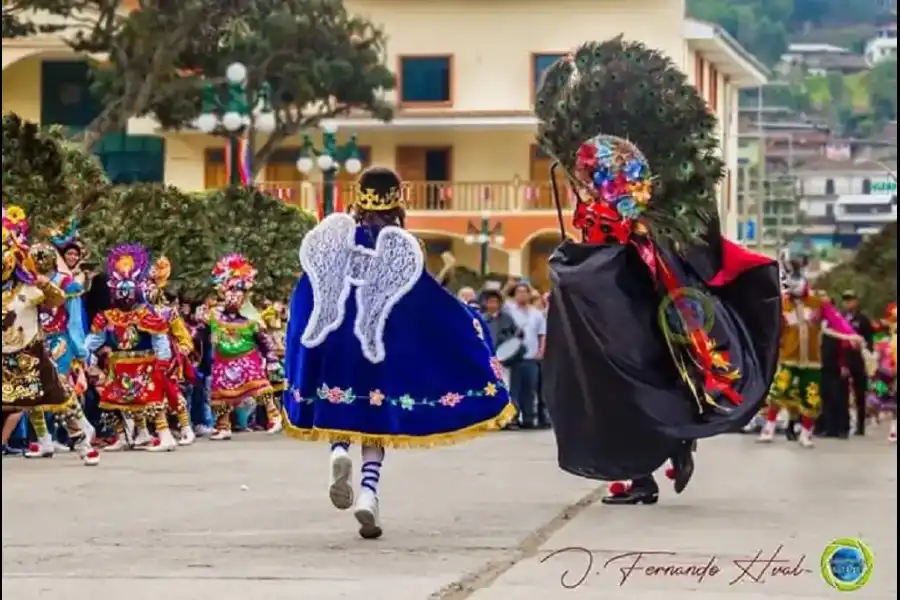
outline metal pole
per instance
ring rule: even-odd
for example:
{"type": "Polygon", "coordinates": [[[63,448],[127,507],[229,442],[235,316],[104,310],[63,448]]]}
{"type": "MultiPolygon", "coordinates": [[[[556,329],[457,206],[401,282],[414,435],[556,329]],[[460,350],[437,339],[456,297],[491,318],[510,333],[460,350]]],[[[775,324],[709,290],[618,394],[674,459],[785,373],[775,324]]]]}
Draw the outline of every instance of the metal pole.
{"type": "Polygon", "coordinates": [[[235,135],[231,134],[228,136],[229,152],[229,186],[235,187],[241,185],[239,169],[240,160],[239,153],[239,140],[235,135]]]}
{"type": "Polygon", "coordinates": [[[763,114],[764,100],[763,87],[759,86],[757,92],[757,120],[758,150],[759,152],[757,170],[758,177],[757,200],[757,247],[762,250],[765,229],[764,222],[765,211],[764,206],[766,198],[766,192],[765,187],[767,166],[766,165],[766,142],[763,124],[763,114]]]}
{"type": "MultiPolygon", "coordinates": [[[[333,167],[323,171],[323,215],[327,217],[334,212],[334,191],[336,176],[336,169],[333,167]]],[[[326,130],[323,134],[323,150],[325,154],[331,156],[336,165],[338,158],[336,154],[335,141],[335,134],[326,130]]]]}
{"type": "Polygon", "coordinates": [[[488,266],[488,257],[490,237],[490,223],[488,215],[483,215],[481,220],[480,249],[480,272],[483,278],[487,274],[488,266]]]}

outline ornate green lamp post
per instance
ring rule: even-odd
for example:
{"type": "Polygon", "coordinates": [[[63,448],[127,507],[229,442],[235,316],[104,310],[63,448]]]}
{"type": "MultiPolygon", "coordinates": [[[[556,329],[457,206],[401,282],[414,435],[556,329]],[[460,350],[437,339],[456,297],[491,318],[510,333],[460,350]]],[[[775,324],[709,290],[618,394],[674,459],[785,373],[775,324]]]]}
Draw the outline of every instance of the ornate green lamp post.
{"type": "Polygon", "coordinates": [[[341,145],[337,143],[336,136],[338,126],[336,122],[330,120],[321,122],[322,136],[322,149],[316,149],[309,135],[305,135],[301,152],[296,164],[298,171],[308,176],[316,166],[322,171],[323,179],[322,214],[326,216],[334,212],[335,200],[335,184],[338,170],[342,167],[353,176],[362,170],[362,164],[359,158],[359,150],[356,140],[356,136],[352,135],[347,143],[341,145]]]}
{"type": "Polygon", "coordinates": [[[471,245],[478,244],[480,247],[480,273],[483,278],[486,275],[488,270],[488,253],[491,244],[503,245],[504,239],[502,233],[502,223],[498,222],[492,225],[490,221],[490,213],[484,211],[481,216],[480,225],[476,225],[470,222],[467,225],[467,234],[465,238],[466,243],[471,245]]]}
{"type": "Polygon", "coordinates": [[[276,119],[271,107],[271,89],[268,83],[263,83],[258,92],[258,101],[256,107],[251,107],[246,90],[247,69],[242,63],[232,63],[226,70],[227,83],[225,100],[223,101],[219,90],[212,84],[207,84],[203,91],[201,112],[194,124],[197,129],[207,134],[222,133],[227,137],[229,146],[229,185],[236,186],[241,185],[239,141],[246,129],[252,124],[255,131],[268,134],[276,129],[276,119]]]}

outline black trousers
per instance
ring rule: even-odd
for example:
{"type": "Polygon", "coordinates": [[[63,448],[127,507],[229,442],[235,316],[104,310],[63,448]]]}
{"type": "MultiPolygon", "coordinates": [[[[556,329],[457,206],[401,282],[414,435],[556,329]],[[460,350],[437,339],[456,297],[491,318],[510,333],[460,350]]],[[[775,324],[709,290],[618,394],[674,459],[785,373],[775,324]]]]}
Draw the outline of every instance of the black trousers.
{"type": "Polygon", "coordinates": [[[850,373],[850,378],[844,380],[843,393],[848,406],[855,399],[856,427],[856,431],[861,434],[865,432],[866,416],[866,397],[868,389],[868,378],[864,368],[851,368],[850,373]],[[850,392],[853,391],[853,400],[850,399],[850,392]]]}
{"type": "Polygon", "coordinates": [[[841,376],[839,371],[823,369],[821,377],[821,387],[822,411],[816,425],[818,435],[833,436],[848,435],[850,425],[847,386],[847,380],[841,376]]]}

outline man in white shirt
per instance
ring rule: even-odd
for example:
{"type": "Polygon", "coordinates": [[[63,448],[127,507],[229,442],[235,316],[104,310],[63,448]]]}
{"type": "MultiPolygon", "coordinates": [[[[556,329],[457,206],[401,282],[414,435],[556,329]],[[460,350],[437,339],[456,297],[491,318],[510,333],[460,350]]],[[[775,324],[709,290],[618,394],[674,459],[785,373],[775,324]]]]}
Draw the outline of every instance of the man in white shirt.
{"type": "Polygon", "coordinates": [[[537,409],[537,398],[540,373],[540,360],[543,358],[546,332],[546,321],[544,313],[531,304],[531,287],[526,281],[519,281],[513,288],[511,300],[507,301],[505,309],[514,320],[521,331],[526,350],[521,360],[510,366],[510,397],[519,410],[520,423],[523,428],[534,428],[538,426],[539,417],[537,409]]]}

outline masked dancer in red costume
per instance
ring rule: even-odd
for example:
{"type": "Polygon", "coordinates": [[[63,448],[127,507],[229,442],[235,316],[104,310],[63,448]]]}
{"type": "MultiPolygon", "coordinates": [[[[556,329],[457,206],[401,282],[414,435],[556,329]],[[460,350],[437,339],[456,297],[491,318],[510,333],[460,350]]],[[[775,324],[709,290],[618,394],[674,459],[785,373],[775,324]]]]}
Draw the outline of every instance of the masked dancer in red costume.
{"type": "Polygon", "coordinates": [[[144,289],[150,269],[150,257],[147,249],[138,244],[125,244],[114,248],[107,257],[106,279],[114,307],[103,311],[94,318],[86,342],[90,364],[97,379],[101,409],[114,413],[116,440],[106,451],[119,451],[131,446],[154,452],[172,451],[178,446],[168,426],[165,395],[173,356],[167,322],[143,299],[144,289]],[[104,372],[97,371],[97,353],[103,350],[104,372]],[[157,438],[150,435],[148,421],[154,422],[157,438]],[[136,428],[129,432],[131,421],[136,428]]]}
{"type": "MultiPolygon", "coordinates": [[[[723,171],[715,120],[702,98],[669,58],[640,44],[615,39],[600,43],[587,43],[549,68],[536,100],[540,145],[556,162],[552,171],[562,170],[576,199],[574,226],[582,241],[566,240],[550,259],[552,285],[543,368],[543,392],[554,425],[560,468],[579,476],[613,482],[606,504],[656,503],[659,490],[652,473],[671,459],[676,493],[683,490],[692,476],[695,440],[738,429],[757,413],[776,371],[780,313],[780,294],[777,261],[750,253],[720,236],[715,202],[723,171]]],[[[560,210],[560,227],[565,236],[564,218],[560,210]]]]}

